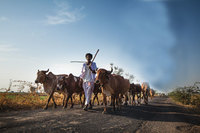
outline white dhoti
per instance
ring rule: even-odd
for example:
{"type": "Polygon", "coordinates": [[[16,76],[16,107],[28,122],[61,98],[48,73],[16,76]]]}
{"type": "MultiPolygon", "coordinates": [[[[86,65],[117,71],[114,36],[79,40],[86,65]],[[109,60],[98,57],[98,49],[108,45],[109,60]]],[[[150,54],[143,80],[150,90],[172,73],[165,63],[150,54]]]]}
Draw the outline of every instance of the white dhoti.
{"type": "Polygon", "coordinates": [[[83,82],[83,86],[85,94],[85,105],[89,104],[91,99],[92,94],[94,89],[94,82],[83,82]]]}

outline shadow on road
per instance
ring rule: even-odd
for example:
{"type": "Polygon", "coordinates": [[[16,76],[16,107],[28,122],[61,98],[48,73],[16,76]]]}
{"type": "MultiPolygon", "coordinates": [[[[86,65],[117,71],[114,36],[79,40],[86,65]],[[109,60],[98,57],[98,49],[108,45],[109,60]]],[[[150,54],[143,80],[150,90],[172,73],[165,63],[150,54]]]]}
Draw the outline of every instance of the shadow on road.
{"type": "MultiPolygon", "coordinates": [[[[172,122],[185,122],[190,124],[199,125],[200,125],[200,115],[195,115],[194,113],[190,112],[189,112],[182,107],[177,106],[171,103],[164,103],[164,102],[166,99],[162,101],[156,101],[156,100],[148,105],[132,106],[124,106],[123,105],[122,110],[113,112],[111,107],[108,107],[107,113],[111,115],[114,115],[128,117],[134,119],[136,119],[148,121],[153,121],[172,122]]],[[[90,111],[94,113],[101,112],[102,110],[102,108],[96,108],[92,111],[90,111]]],[[[158,100],[160,100],[159,98],[158,100]]]]}

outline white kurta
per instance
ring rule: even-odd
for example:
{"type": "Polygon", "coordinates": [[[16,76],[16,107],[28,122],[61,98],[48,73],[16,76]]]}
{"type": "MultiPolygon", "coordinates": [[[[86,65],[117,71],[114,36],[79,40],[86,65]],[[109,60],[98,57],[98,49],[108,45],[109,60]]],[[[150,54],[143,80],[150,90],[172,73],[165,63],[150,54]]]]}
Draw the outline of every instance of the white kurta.
{"type": "MultiPolygon", "coordinates": [[[[94,88],[95,74],[93,73],[92,72],[89,68],[89,66],[85,63],[84,62],[82,69],[80,77],[83,79],[83,86],[85,94],[86,102],[85,100],[85,105],[89,104],[90,102],[92,93],[94,88]]],[[[98,69],[97,68],[96,65],[97,64],[93,62],[91,65],[91,69],[94,70],[98,69]]]]}

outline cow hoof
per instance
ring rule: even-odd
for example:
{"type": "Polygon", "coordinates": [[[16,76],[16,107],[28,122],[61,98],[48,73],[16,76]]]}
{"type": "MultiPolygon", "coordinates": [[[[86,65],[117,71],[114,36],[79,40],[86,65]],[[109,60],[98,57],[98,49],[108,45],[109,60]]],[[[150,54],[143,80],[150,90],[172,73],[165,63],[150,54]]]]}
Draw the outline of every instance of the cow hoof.
{"type": "Polygon", "coordinates": [[[74,107],[72,106],[69,108],[72,109],[74,107]]]}
{"type": "Polygon", "coordinates": [[[105,110],[104,112],[103,110],[102,114],[106,114],[105,110]]]}
{"type": "Polygon", "coordinates": [[[49,107],[45,107],[44,109],[43,107],[43,110],[47,110],[48,108],[49,107]]]}
{"type": "Polygon", "coordinates": [[[128,104],[129,103],[124,103],[124,106],[127,106],[128,104]]]}
{"type": "Polygon", "coordinates": [[[113,109],[112,108],[112,112],[115,112],[117,110],[113,109]]]}

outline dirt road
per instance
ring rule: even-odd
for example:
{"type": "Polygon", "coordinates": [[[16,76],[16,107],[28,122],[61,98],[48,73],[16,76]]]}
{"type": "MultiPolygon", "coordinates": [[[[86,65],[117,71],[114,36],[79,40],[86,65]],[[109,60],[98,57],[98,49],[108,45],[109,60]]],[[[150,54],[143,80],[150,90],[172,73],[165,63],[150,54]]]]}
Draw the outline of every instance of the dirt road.
{"type": "Polygon", "coordinates": [[[83,111],[77,104],[73,109],[69,109],[63,110],[60,106],[56,109],[49,108],[49,109],[45,111],[41,109],[37,110],[21,111],[17,111],[2,113],[0,115],[0,132],[50,132],[96,132],[121,132],[154,133],[158,132],[163,133],[182,133],[187,132],[200,133],[200,115],[195,114],[187,111],[183,108],[173,104],[169,98],[159,97],[155,97],[148,105],[134,106],[129,106],[123,107],[121,111],[112,112],[110,106],[107,114],[102,114],[103,106],[96,106],[91,110],[87,111],[83,111]]]}

